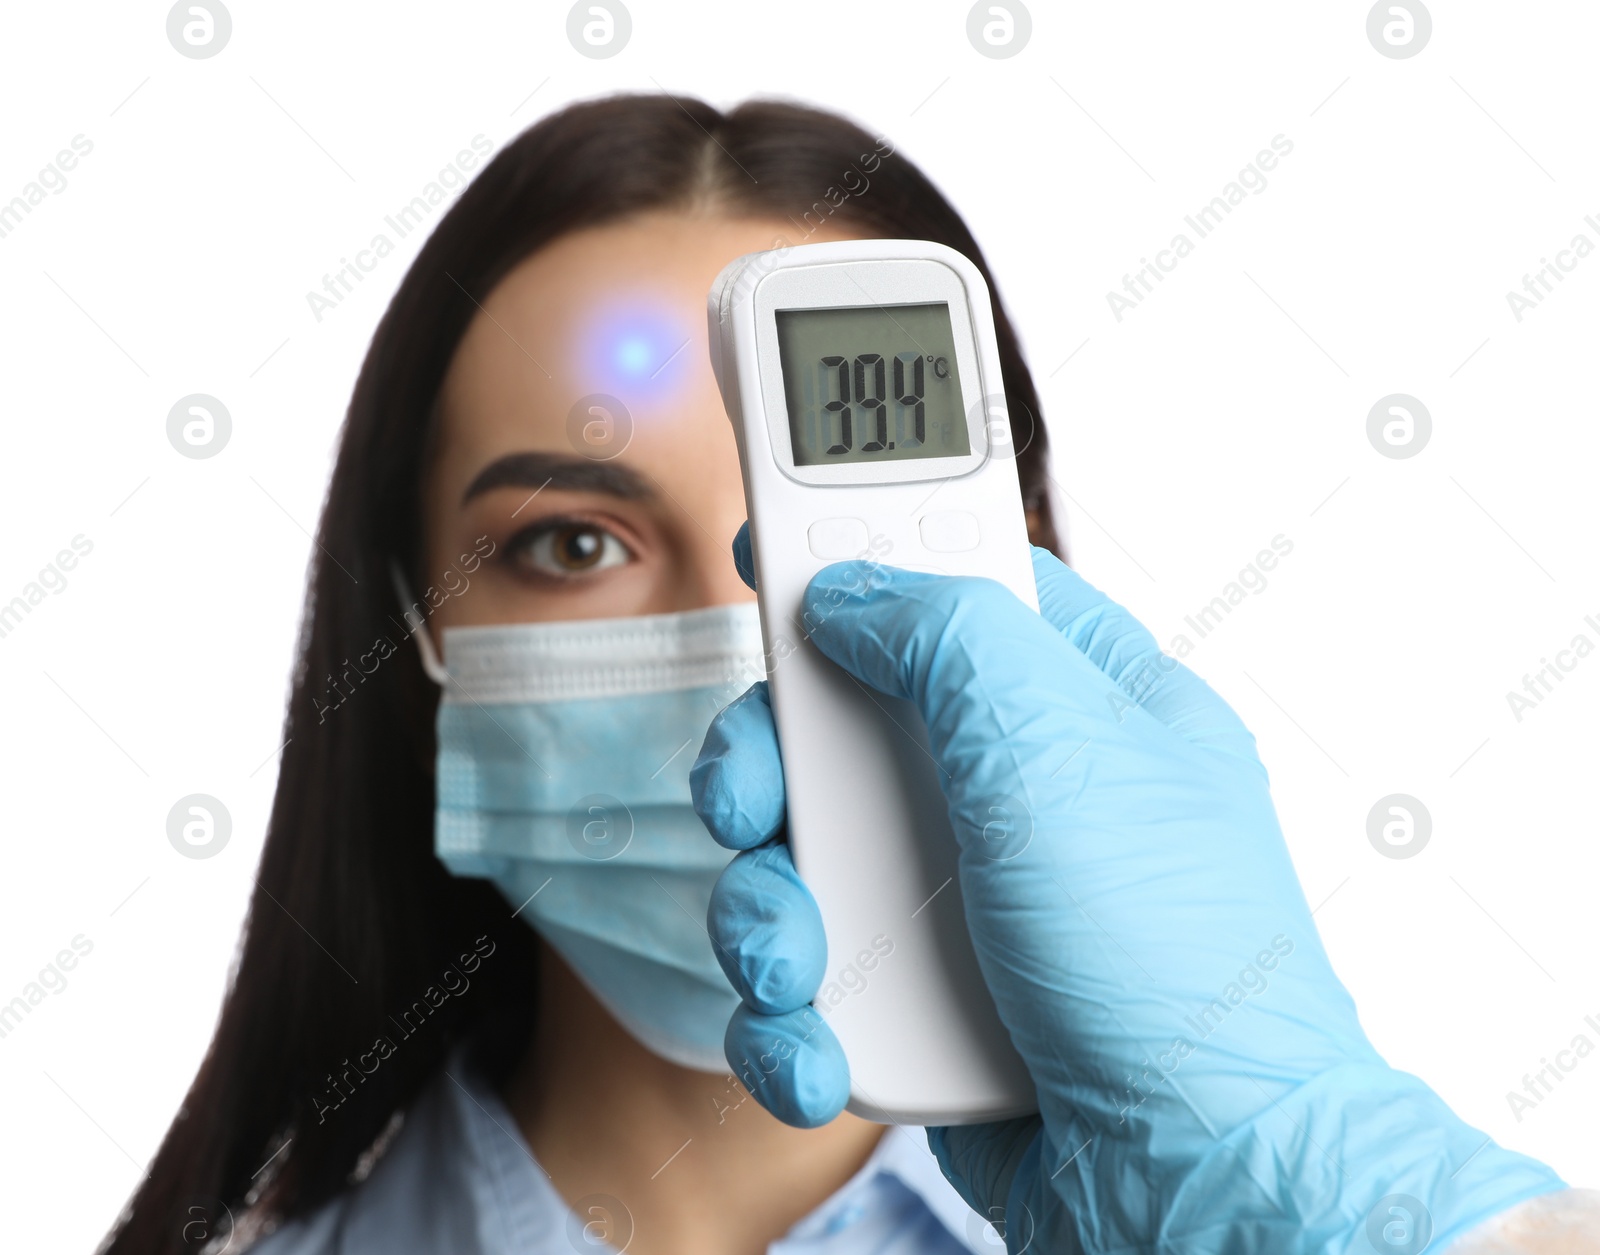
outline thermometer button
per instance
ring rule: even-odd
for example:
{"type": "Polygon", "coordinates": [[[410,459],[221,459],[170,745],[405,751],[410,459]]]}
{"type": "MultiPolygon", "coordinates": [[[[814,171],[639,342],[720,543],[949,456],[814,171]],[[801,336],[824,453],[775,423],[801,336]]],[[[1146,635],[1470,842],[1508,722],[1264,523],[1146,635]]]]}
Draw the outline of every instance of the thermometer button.
{"type": "Polygon", "coordinates": [[[868,529],[862,519],[847,517],[838,517],[818,520],[811,524],[807,533],[810,550],[816,558],[832,561],[856,558],[868,552],[868,529]]]}
{"type": "Polygon", "coordinates": [[[963,552],[977,548],[981,540],[979,522],[976,516],[967,511],[947,510],[924,515],[919,522],[921,540],[926,549],[936,552],[963,552]]]}

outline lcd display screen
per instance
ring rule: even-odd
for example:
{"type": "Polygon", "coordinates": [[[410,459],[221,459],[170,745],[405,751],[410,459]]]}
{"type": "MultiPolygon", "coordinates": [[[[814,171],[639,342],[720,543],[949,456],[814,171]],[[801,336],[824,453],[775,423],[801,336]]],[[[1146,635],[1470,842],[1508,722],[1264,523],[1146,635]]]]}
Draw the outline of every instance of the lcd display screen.
{"type": "Polygon", "coordinates": [[[948,305],[941,303],[779,310],[774,313],[795,465],[800,466],[965,456],[971,452],[948,305]]]}

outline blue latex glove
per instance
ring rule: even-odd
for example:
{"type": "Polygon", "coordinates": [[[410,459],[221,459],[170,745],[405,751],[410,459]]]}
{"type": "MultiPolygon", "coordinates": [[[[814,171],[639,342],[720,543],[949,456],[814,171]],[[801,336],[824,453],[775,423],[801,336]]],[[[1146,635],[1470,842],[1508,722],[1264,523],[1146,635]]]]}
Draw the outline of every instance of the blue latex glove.
{"type": "MultiPolygon", "coordinates": [[[[989,579],[935,577],[856,562],[829,565],[809,585],[816,648],[869,686],[917,704],[944,774],[969,931],[999,1013],[1038,1087],[1040,1115],[985,1125],[929,1129],[928,1140],[948,1178],[977,1212],[1003,1223],[1009,1251],[1315,1252],[1439,1250],[1457,1235],[1519,1201],[1563,1186],[1555,1172],[1467,1127],[1422,1080],[1390,1068],[1369,1042],[1320,942],[1282,837],[1251,733],[1205,682],[1166,655],[1138,622],[1045,551],[1033,550],[1041,615],[989,579]],[[1018,798],[1033,828],[1027,848],[985,852],[987,799],[1018,798]]],[[[739,850],[713,894],[707,925],[742,1002],[725,1035],[727,1058],[765,1107],[788,1123],[812,1127],[836,1116],[848,1096],[848,1066],[834,1036],[807,1007],[827,966],[821,919],[783,844],[783,778],[765,687],[759,684],[716,719],[691,774],[697,809],[720,844],[739,850]]],[[[741,533],[735,559],[749,580],[748,538],[741,533]]]]}

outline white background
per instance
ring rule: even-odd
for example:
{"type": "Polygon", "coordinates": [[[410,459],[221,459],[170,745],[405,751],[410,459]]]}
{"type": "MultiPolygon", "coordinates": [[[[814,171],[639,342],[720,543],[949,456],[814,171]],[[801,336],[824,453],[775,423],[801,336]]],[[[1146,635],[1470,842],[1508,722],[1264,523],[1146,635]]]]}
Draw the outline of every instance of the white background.
{"type": "Polygon", "coordinates": [[[261,842],[308,551],[341,416],[370,333],[422,237],[417,232],[318,324],[305,298],[479,132],[497,147],[560,103],[623,88],[698,94],[720,105],[771,92],[843,110],[923,166],[966,216],[988,256],[1043,390],[1074,563],[1168,640],[1278,533],[1294,551],[1187,660],[1235,704],[1258,738],[1301,878],[1327,944],[1377,1046],[1502,1142],[1545,1158],[1574,1183],[1600,1184],[1600,1053],[1518,1122],[1505,1096],[1600,1014],[1594,752],[1598,654],[1518,723],[1505,696],[1600,613],[1595,555],[1595,338],[1600,258],[1586,259],[1519,324],[1505,296],[1600,213],[1594,5],[1434,3],[1432,41],[1413,59],[1387,59],[1367,41],[1365,3],[1034,4],[1032,41],[1013,59],[985,59],[967,42],[965,3],[632,4],[632,42],[608,61],[581,57],[565,38],[566,5],[233,3],[230,44],[206,61],[177,55],[159,3],[10,7],[0,60],[0,201],[15,195],[79,133],[94,150],[0,245],[0,355],[7,398],[0,486],[0,602],[11,599],[78,533],[94,550],[0,646],[4,831],[0,889],[0,1001],[10,1000],[78,933],[94,950],[0,1046],[2,1224],[16,1249],[88,1250],[134,1187],[188,1084],[212,1029],[261,842]],[[1137,309],[1116,320],[1105,297],[1279,133],[1294,151],[1137,309]],[[230,845],[213,859],[180,858],[166,839],[168,809],[194,791],[222,798],[234,820],[230,845]],[[221,398],[235,427],[221,455],[190,461],[167,443],[168,408],[195,391],[221,398]],[[1420,798],[1433,817],[1432,841],[1412,859],[1383,857],[1366,838],[1368,810],[1396,791],[1420,798]],[[1432,412],[1432,440],[1408,460],[1380,457],[1365,435],[1372,403],[1402,391],[1432,412]]]}

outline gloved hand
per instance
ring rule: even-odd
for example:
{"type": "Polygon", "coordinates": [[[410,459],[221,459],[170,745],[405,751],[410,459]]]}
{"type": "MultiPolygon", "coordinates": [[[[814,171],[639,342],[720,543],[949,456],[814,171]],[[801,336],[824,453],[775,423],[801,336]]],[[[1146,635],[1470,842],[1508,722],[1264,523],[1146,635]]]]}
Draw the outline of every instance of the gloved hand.
{"type": "MultiPolygon", "coordinates": [[[[808,586],[815,647],[867,685],[919,707],[944,774],[968,923],[984,979],[1038,1090],[1039,1116],[927,1131],[944,1173],[975,1211],[1003,1223],[1009,1251],[1316,1252],[1436,1250],[1489,1215],[1563,1184],[1545,1165],[1503,1149],[1463,1122],[1421,1080],[1388,1067],[1367,1039],[1321,945],[1284,843],[1251,733],[1201,679],[1164,654],[1141,624],[1045,551],[1033,550],[1041,615],[992,580],[928,576],[856,561],[828,566],[808,586]],[[987,803],[998,794],[1020,801],[1032,839],[986,852],[987,803]]],[[[697,810],[719,843],[741,851],[724,872],[711,901],[707,927],[742,1001],[724,1040],[729,1060],[769,1110],[789,1123],[812,1127],[836,1116],[848,1096],[848,1066],[833,1034],[805,1007],[818,990],[827,959],[820,917],[783,844],[783,779],[765,686],[758,684],[714,721],[691,776],[697,810]]],[[[748,537],[741,531],[735,558],[749,579],[748,537]]]]}

